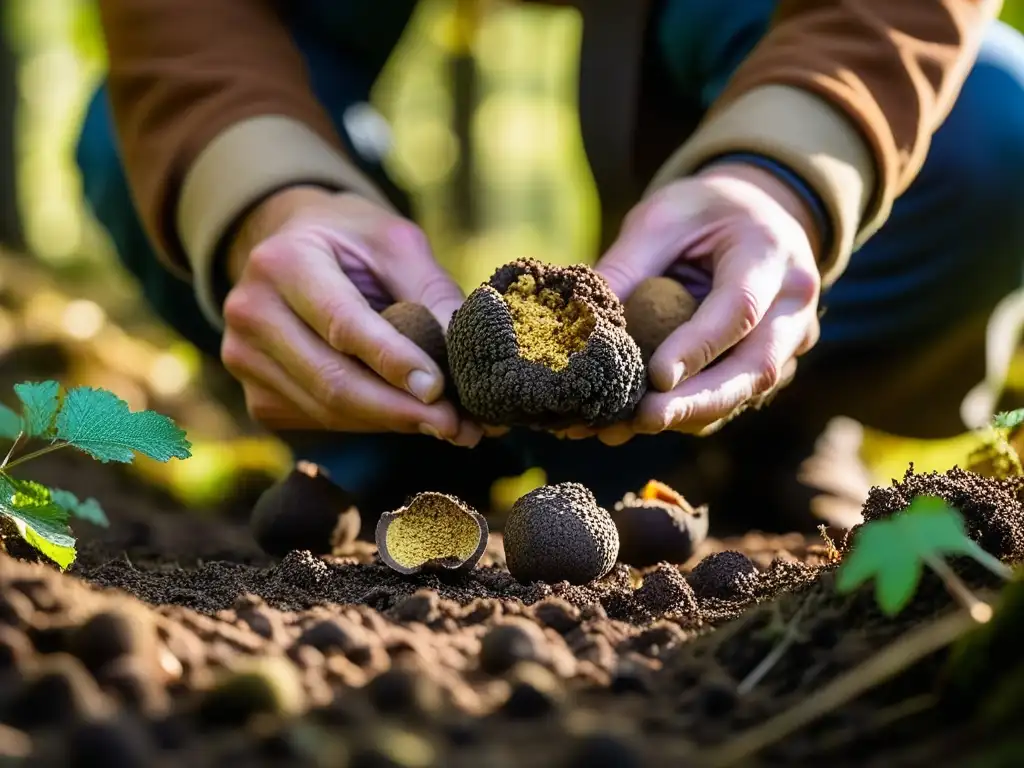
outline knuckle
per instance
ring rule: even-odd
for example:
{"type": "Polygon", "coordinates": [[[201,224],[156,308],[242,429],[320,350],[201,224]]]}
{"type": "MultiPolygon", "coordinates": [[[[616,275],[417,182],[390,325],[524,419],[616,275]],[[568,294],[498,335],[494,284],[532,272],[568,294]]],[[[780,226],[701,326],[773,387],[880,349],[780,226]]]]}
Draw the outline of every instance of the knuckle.
{"type": "Polygon", "coordinates": [[[428,241],[426,235],[418,225],[406,219],[391,217],[385,220],[378,234],[380,240],[387,250],[399,253],[406,251],[414,252],[428,249],[428,241]]]}
{"type": "Polygon", "coordinates": [[[772,389],[778,385],[781,380],[781,376],[782,372],[776,356],[769,351],[759,365],[754,379],[753,388],[753,394],[756,395],[762,394],[772,389]]]}
{"type": "Polygon", "coordinates": [[[250,253],[246,267],[246,271],[253,276],[262,279],[272,279],[284,269],[291,260],[288,247],[280,236],[275,236],[264,241],[255,246],[250,253]]]}
{"type": "Polygon", "coordinates": [[[820,275],[815,271],[801,268],[791,270],[787,282],[786,293],[804,305],[812,304],[817,301],[820,293],[820,275]]]}
{"type": "Polygon", "coordinates": [[[335,350],[346,353],[351,352],[353,346],[357,340],[357,333],[355,327],[355,320],[349,307],[344,301],[333,301],[323,308],[324,313],[328,318],[327,325],[325,329],[325,341],[335,350]]]}
{"type": "Polygon", "coordinates": [[[717,356],[718,352],[714,344],[708,340],[704,340],[699,345],[696,352],[697,362],[697,370],[705,368],[713,363],[717,356]]]}
{"type": "Polygon", "coordinates": [[[257,297],[243,285],[239,285],[229,292],[223,304],[222,311],[226,326],[241,334],[252,334],[258,332],[263,323],[263,312],[257,297]]]}
{"type": "Polygon", "coordinates": [[[348,399],[346,395],[347,377],[342,367],[332,360],[327,360],[316,366],[311,384],[311,391],[315,400],[325,406],[332,412],[342,412],[348,408],[348,399]]]}
{"type": "Polygon", "coordinates": [[[737,293],[737,305],[736,318],[738,329],[742,336],[748,335],[757,325],[763,314],[763,309],[758,295],[749,287],[741,287],[737,293]]]}
{"type": "Polygon", "coordinates": [[[449,276],[445,272],[438,271],[432,273],[423,280],[419,292],[420,298],[419,303],[429,307],[435,307],[454,298],[460,298],[458,290],[449,276]]]}

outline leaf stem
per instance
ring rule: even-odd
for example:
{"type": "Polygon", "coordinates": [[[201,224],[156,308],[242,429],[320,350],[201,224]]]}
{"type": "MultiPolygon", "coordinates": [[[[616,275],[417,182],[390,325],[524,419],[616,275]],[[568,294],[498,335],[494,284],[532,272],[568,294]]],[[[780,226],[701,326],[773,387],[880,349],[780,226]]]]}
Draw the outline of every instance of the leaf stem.
{"type": "Polygon", "coordinates": [[[66,442],[60,442],[51,444],[35,451],[25,454],[18,458],[6,464],[4,468],[9,469],[13,468],[21,464],[44,455],[66,447],[70,444],[66,442]]]}
{"type": "Polygon", "coordinates": [[[1008,582],[1014,580],[1014,575],[1013,570],[974,541],[970,540],[970,556],[974,559],[981,565],[997,576],[1008,582]]]}
{"type": "Polygon", "coordinates": [[[7,468],[14,452],[22,439],[25,431],[21,430],[16,437],[3,461],[0,465],[0,470],[7,468]]]}
{"type": "Polygon", "coordinates": [[[987,623],[993,615],[993,609],[989,604],[981,600],[971,591],[942,558],[932,555],[924,555],[923,558],[929,567],[942,579],[947,590],[971,617],[975,621],[980,624],[987,623]]]}

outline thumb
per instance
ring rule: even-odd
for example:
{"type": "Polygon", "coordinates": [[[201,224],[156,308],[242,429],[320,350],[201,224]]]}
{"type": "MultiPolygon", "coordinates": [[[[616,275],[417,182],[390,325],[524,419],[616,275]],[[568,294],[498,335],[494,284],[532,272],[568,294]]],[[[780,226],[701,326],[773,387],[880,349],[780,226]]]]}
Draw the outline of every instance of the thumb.
{"type": "Polygon", "coordinates": [[[437,261],[422,230],[412,222],[400,220],[390,228],[385,246],[388,253],[386,268],[381,276],[385,288],[396,300],[420,303],[429,309],[439,321],[443,328],[447,328],[450,318],[464,301],[464,294],[451,276],[437,261]]]}
{"type": "Polygon", "coordinates": [[[656,197],[644,201],[631,212],[625,226],[617,239],[595,265],[595,271],[605,277],[614,293],[622,300],[626,300],[641,282],[650,277],[664,274],[675,261],[708,234],[706,226],[699,223],[699,218],[687,212],[685,202],[675,197],[656,197]]]}

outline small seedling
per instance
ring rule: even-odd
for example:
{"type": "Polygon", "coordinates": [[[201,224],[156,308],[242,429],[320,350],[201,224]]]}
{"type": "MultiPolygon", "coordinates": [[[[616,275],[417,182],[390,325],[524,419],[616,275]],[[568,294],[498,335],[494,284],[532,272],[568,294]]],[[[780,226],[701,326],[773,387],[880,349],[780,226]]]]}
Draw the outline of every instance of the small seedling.
{"type": "Polygon", "coordinates": [[[895,616],[911,601],[920,580],[925,564],[940,576],[950,593],[981,623],[991,618],[991,607],[974,596],[943,559],[948,555],[969,556],[998,576],[1007,580],[1012,579],[1012,571],[1006,565],[986,551],[966,534],[961,513],[941,499],[933,496],[918,496],[904,511],[889,518],[865,523],[858,533],[852,551],[845,557],[837,575],[836,588],[841,593],[849,593],[870,579],[875,578],[876,602],[886,615],[895,616]]]}
{"type": "Polygon", "coordinates": [[[996,414],[989,425],[982,445],[970,455],[969,467],[988,467],[988,470],[979,470],[984,474],[990,474],[997,477],[1006,477],[1024,475],[1020,457],[1013,443],[1015,434],[1024,424],[1024,408],[996,414]]]}
{"type": "Polygon", "coordinates": [[[191,446],[183,430],[167,417],[152,411],[130,411],[128,404],[107,390],[88,387],[77,387],[64,391],[56,381],[18,383],[14,389],[22,407],[20,413],[0,404],[0,440],[10,440],[11,444],[0,464],[0,516],[13,525],[24,540],[66,570],[76,558],[75,542],[67,522],[72,516],[104,526],[109,525],[106,516],[96,499],[79,500],[73,493],[12,476],[11,470],[37,457],[67,447],[73,447],[104,463],[111,462],[132,463],[136,452],[162,462],[190,457],[191,446]],[[15,456],[23,442],[33,440],[47,441],[43,447],[15,456]]]}

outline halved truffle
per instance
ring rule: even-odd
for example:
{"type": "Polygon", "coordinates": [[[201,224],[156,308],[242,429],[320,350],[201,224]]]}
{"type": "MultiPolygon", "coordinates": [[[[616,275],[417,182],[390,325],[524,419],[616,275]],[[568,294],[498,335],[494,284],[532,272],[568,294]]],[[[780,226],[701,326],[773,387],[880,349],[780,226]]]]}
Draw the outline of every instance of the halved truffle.
{"type": "Polygon", "coordinates": [[[469,571],[478,563],[486,548],[489,529],[485,517],[456,497],[436,492],[424,492],[416,495],[404,508],[382,514],[376,528],[376,542],[380,556],[385,564],[402,574],[413,574],[423,570],[469,571]]]}
{"type": "Polygon", "coordinates": [[[599,507],[591,491],[579,483],[567,482],[538,488],[521,497],[513,506],[506,521],[504,531],[504,545],[507,566],[513,577],[522,582],[541,581],[552,583],[566,581],[572,584],[584,584],[605,576],[614,566],[619,547],[619,538],[614,524],[607,511],[599,507]]]}
{"type": "Polygon", "coordinates": [[[624,313],[627,330],[640,349],[645,363],[649,361],[654,352],[676,329],[693,316],[699,305],[698,300],[678,281],[669,277],[657,276],[643,280],[624,303],[624,313]]]}
{"type": "Polygon", "coordinates": [[[627,334],[623,307],[602,276],[584,265],[559,267],[524,258],[499,268],[485,284],[473,291],[450,320],[447,337],[449,366],[462,406],[479,422],[497,426],[523,426],[545,429],[557,429],[575,425],[604,426],[629,417],[646,390],[646,371],[637,343],[627,334]]]}
{"type": "Polygon", "coordinates": [[[273,556],[283,556],[294,550],[308,550],[315,555],[327,554],[355,539],[360,529],[360,516],[353,496],[332,481],[324,468],[312,462],[299,461],[286,477],[266,490],[260,497],[253,509],[250,520],[250,528],[256,541],[263,550],[273,556]]]}
{"type": "Polygon", "coordinates": [[[617,528],[620,542],[618,560],[637,568],[643,568],[662,562],[677,564],[687,561],[707,536],[709,524],[708,507],[704,505],[695,508],[679,493],[665,484],[651,479],[638,494],[628,493],[615,505],[611,516],[617,528]]]}

